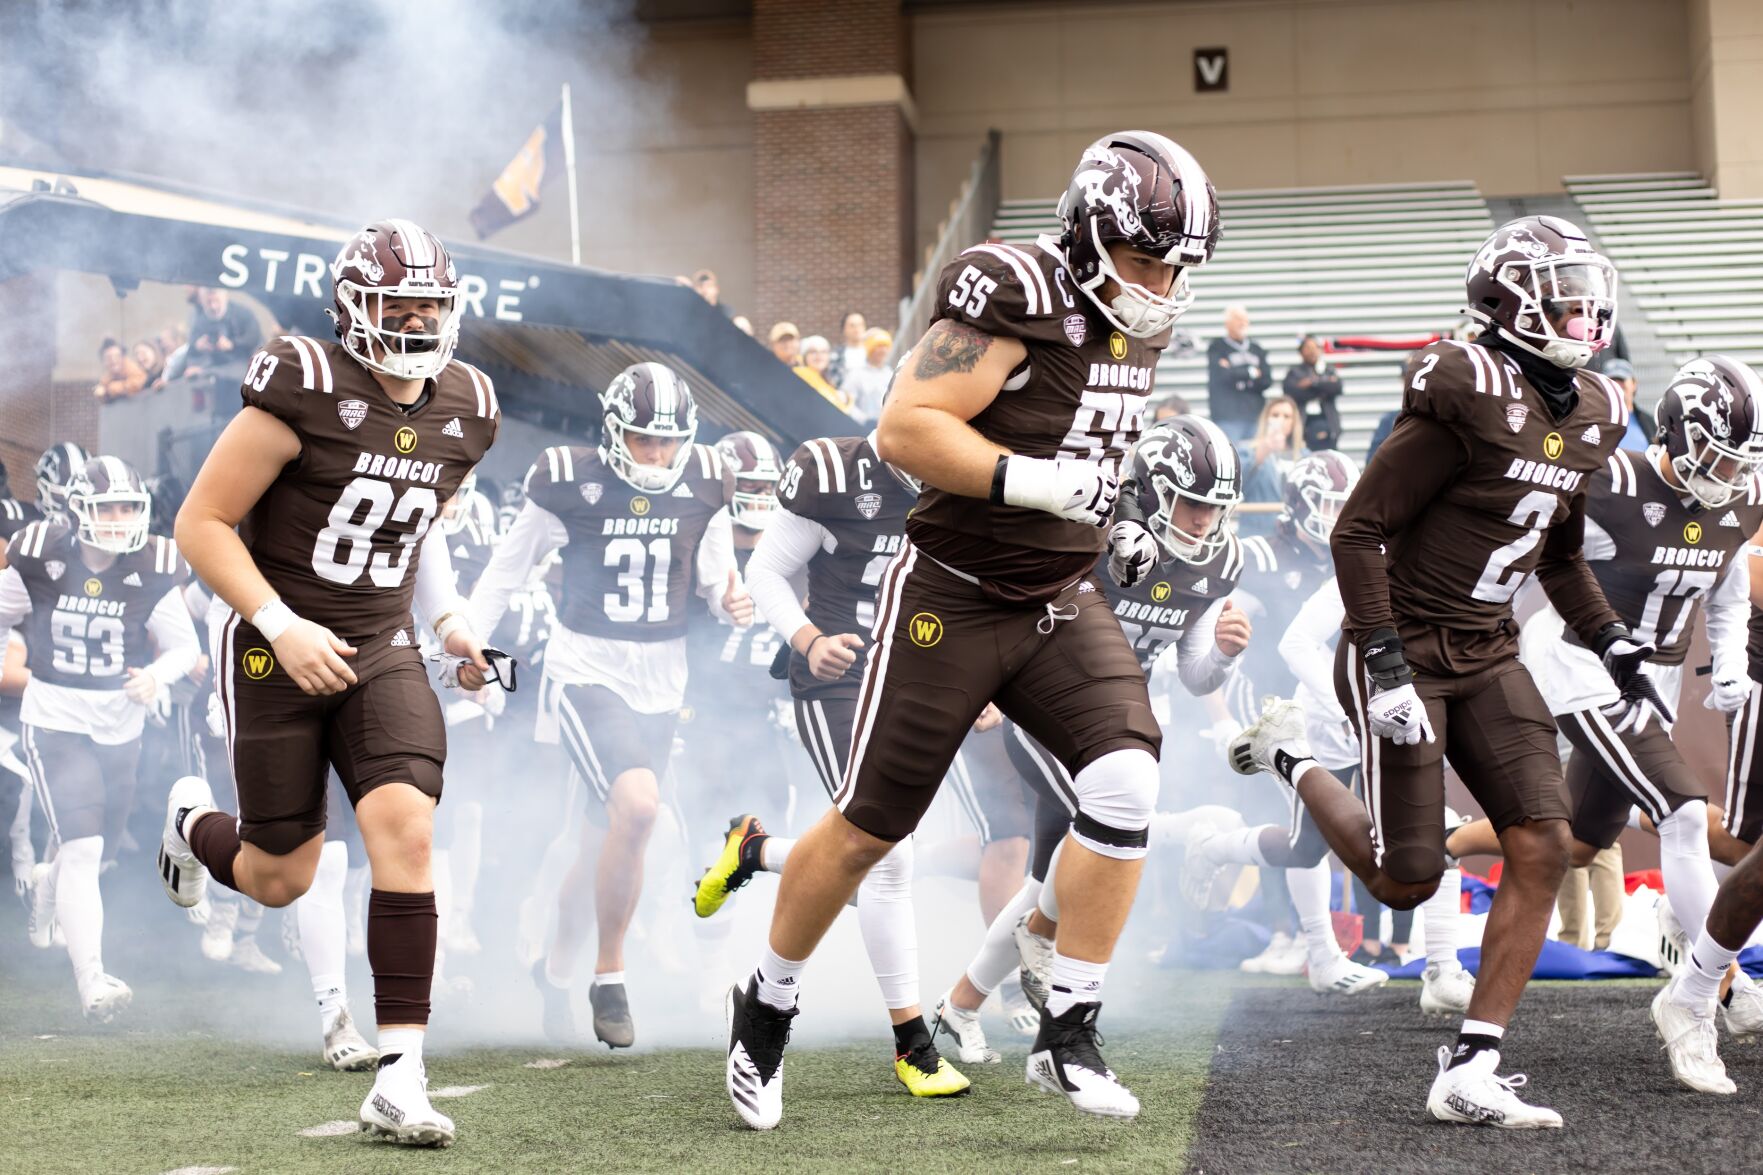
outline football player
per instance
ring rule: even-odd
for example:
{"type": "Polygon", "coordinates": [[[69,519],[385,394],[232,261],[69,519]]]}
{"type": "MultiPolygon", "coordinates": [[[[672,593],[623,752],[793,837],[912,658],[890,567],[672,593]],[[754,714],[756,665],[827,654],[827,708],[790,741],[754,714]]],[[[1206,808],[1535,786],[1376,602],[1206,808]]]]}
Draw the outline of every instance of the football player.
{"type": "Polygon", "coordinates": [[[734,472],[712,447],[693,443],[698,425],[695,401],[683,378],[664,364],[644,361],[621,371],[602,397],[603,436],[599,447],[562,446],[545,449],[525,477],[523,504],[471,595],[472,614],[485,632],[499,624],[510,597],[548,552],[561,547],[563,595],[545,655],[541,697],[541,735],[549,742],[561,734],[575,771],[594,799],[576,860],[560,892],[554,942],[532,973],[544,1000],[546,1034],[567,1042],[575,1037],[569,992],[580,948],[592,929],[599,940],[590,992],[595,1036],[612,1048],[630,1047],[635,1037],[625,982],[624,939],[641,892],[644,854],[660,803],[659,779],[666,767],[687,680],[686,638],[691,594],[705,599],[714,618],[739,626],[752,623],[753,605],[738,581],[728,509],[735,491],[734,472]]]}
{"type": "Polygon", "coordinates": [[[12,492],[4,463],[0,461],[0,545],[8,542],[15,533],[31,522],[43,517],[42,512],[34,505],[17,499],[12,492]]]}
{"type": "MultiPolygon", "coordinates": [[[[749,585],[758,609],[778,632],[790,634],[789,678],[797,732],[830,799],[836,797],[850,744],[858,695],[871,644],[862,634],[874,626],[877,592],[884,571],[903,544],[907,516],[918,499],[920,483],[878,458],[872,437],[814,438],[798,448],[786,465],[778,490],[777,507],[749,565],[749,585]],[[799,582],[806,571],[807,607],[802,606],[799,582]]],[[[920,1007],[916,920],[912,902],[913,842],[902,837],[868,872],[855,891],[859,926],[895,1035],[895,1076],[914,1096],[946,1096],[965,1092],[971,1082],[938,1053],[920,1007]]],[[[694,905],[701,918],[710,916],[758,871],[781,873],[797,841],[766,834],[758,819],[747,814],[734,820],[722,855],[700,881],[694,905]]]]}
{"type": "Polygon", "coordinates": [[[1500,834],[1507,867],[1486,927],[1480,975],[1455,1047],[1442,1047],[1426,1106],[1435,1119],[1514,1128],[1560,1127],[1560,1114],[1519,1100],[1516,1079],[1496,1077],[1501,1039],[1538,955],[1567,861],[1570,811],[1550,712],[1520,661],[1510,600],[1532,571],[1577,637],[1600,658],[1621,694],[1610,715],[1619,726],[1665,709],[1641,668],[1653,647],[1630,632],[1604,597],[1582,553],[1587,478],[1605,465],[1626,431],[1626,408],[1613,382],[1582,369],[1613,335],[1616,307],[1614,270],[1572,223],[1535,215],[1506,223],[1488,237],[1465,271],[1469,310],[1486,328],[1474,342],[1438,341],[1412,353],[1404,371],[1404,402],[1390,437],[1375,453],[1343,510],[1330,540],[1346,616],[1336,662],[1336,696],[1362,740],[1363,804],[1310,756],[1299,706],[1277,702],[1232,745],[1233,766],[1269,770],[1299,793],[1331,848],[1385,905],[1411,909],[1435,893],[1446,869],[1443,764],[1447,756],[1500,834]]]}
{"type": "Polygon", "coordinates": [[[0,630],[22,625],[30,673],[21,704],[23,746],[50,837],[53,864],[40,866],[36,884],[53,903],[54,917],[64,937],[83,1008],[88,1019],[108,1022],[129,1005],[132,992],[126,984],[105,972],[102,959],[103,908],[98,884],[107,826],[117,820],[113,807],[131,802],[147,707],[196,664],[200,645],[181,593],[190,571],[171,539],[149,535],[151,500],[139,475],[120,458],[97,457],[86,460],[61,488],[60,504],[73,525],[45,520],[31,523],[12,537],[0,583],[0,630]]]}
{"type": "Polygon", "coordinates": [[[1063,236],[1022,248],[984,243],[959,254],[938,279],[935,320],[901,368],[877,428],[877,456],[928,483],[907,524],[907,541],[884,573],[873,637],[837,804],[797,845],[779,888],[768,947],[750,981],[730,992],[732,1031],[724,1074],[731,1099],[747,1126],[771,1129],[782,1115],[781,1057],[806,959],[869,869],[914,830],[972,723],[992,701],[1057,757],[1072,776],[1078,815],[1065,845],[1058,889],[1063,910],[1049,998],[1027,1069],[1028,1080],[1090,1113],[1131,1119],[1139,1104],[1100,1057],[1096,1026],[1104,975],[1143,869],[1161,739],[1137,659],[1092,575],[1118,491],[1119,463],[1141,429],[1158,355],[1192,297],[1187,271],[1210,260],[1218,233],[1216,195],[1191,154],[1160,134],[1132,131],[1104,137],[1084,151],[1061,205],[1063,236]]]}
{"type": "Polygon", "coordinates": [[[172,901],[188,908],[203,898],[209,877],[270,907],[284,907],[309,889],[323,854],[327,771],[334,766],[354,807],[373,871],[366,948],[374,976],[380,1067],[358,1114],[364,1131],[406,1145],[447,1145],[455,1125],[429,1103],[421,1051],[429,1018],[437,917],[430,861],[434,811],[442,789],[446,728],[414,634],[412,606],[435,631],[449,659],[451,685],[481,690],[491,670],[456,592],[444,533],[430,523],[494,441],[501,421],[493,387],[485,374],[453,357],[462,309],[454,264],[440,240],[409,221],[393,219],[371,224],[345,242],[331,267],[337,342],[284,334],[253,355],[241,386],[243,406],[216,441],[178,515],[177,534],[196,571],[233,611],[211,636],[211,654],[223,707],[239,813],[218,812],[206,785],[185,778],[171,789],[160,856],[161,879],[172,901]]]}

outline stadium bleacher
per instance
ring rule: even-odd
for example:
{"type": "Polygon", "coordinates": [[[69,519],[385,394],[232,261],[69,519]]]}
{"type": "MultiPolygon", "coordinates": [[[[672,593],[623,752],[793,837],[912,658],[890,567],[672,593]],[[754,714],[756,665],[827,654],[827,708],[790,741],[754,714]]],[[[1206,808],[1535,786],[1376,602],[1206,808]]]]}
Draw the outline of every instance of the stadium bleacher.
{"type": "MultiPolygon", "coordinates": [[[[1180,325],[1195,336],[1198,353],[1164,359],[1158,370],[1158,390],[1178,392],[1202,412],[1206,402],[1205,342],[1222,334],[1222,311],[1238,301],[1250,308],[1253,336],[1268,350],[1276,387],[1296,357],[1296,341],[1302,333],[1404,339],[1451,330],[1461,316],[1464,265],[1493,227],[1487,204],[1472,182],[1227,192],[1219,195],[1224,232],[1215,260],[1194,278],[1197,300],[1180,325]]],[[[1403,351],[1363,351],[1332,354],[1343,375],[1343,449],[1361,458],[1379,418],[1397,404],[1403,351]]],[[[994,220],[993,237],[1021,244],[1059,229],[1053,201],[1003,201],[994,220]]]]}

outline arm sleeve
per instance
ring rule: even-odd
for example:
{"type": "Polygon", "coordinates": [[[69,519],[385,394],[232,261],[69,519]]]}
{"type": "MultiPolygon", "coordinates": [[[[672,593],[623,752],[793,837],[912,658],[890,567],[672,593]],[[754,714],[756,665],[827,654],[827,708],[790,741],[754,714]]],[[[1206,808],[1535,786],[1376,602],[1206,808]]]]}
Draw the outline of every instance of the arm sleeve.
{"type": "Polygon", "coordinates": [[[786,642],[809,621],[791,582],[823,547],[826,530],[821,524],[780,508],[774,514],[751,557],[747,566],[748,589],[761,616],[786,642]]]}
{"type": "Polygon", "coordinates": [[[1582,492],[1572,500],[1567,518],[1548,530],[1536,574],[1551,604],[1587,647],[1595,647],[1597,634],[1608,624],[1619,622],[1620,618],[1609,605],[1587,563],[1583,545],[1585,526],[1585,496],[1582,492]]]}
{"type": "Polygon", "coordinates": [[[1588,515],[1584,520],[1584,528],[1582,550],[1587,561],[1601,561],[1616,558],[1616,547],[1612,535],[1588,515]]]}
{"type": "Polygon", "coordinates": [[[1715,680],[1744,680],[1747,675],[1747,628],[1750,612],[1750,559],[1742,556],[1729,565],[1707,600],[1706,625],[1715,680]]]}
{"type": "Polygon", "coordinates": [[[201,655],[201,646],[188,608],[180,589],[172,589],[163,596],[148,619],[147,628],[155,643],[159,655],[146,668],[164,687],[187,675],[201,655]]]}
{"type": "Polygon", "coordinates": [[[414,603],[418,620],[432,629],[436,618],[450,612],[465,612],[469,621],[469,604],[458,594],[457,575],[451,561],[451,552],[442,526],[432,524],[422,540],[414,588],[414,603]]]}
{"type": "Polygon", "coordinates": [[[1279,641],[1279,653],[1296,678],[1330,711],[1325,717],[1342,718],[1334,692],[1334,655],[1328,644],[1339,633],[1344,609],[1337,580],[1329,580],[1305,602],[1279,641]]]}
{"type": "Polygon", "coordinates": [[[206,617],[213,598],[200,581],[192,578],[180,590],[187,609],[193,619],[206,617]]]}
{"type": "MultiPolygon", "coordinates": [[[[22,577],[15,567],[9,566],[0,571],[0,632],[15,627],[32,611],[30,596],[22,577]]],[[[0,651],[5,647],[0,644],[0,651]]]]}
{"type": "Polygon", "coordinates": [[[1468,455],[1462,441],[1451,428],[1426,416],[1404,413],[1360,478],[1335,527],[1330,543],[1349,633],[1357,638],[1375,629],[1395,626],[1389,600],[1384,548],[1390,536],[1404,530],[1467,464],[1468,455]]]}
{"type": "Polygon", "coordinates": [[[550,551],[568,544],[568,534],[560,519],[528,498],[507,531],[496,545],[489,563],[475,585],[468,604],[473,630],[485,640],[494,632],[507,608],[509,596],[524,587],[532,568],[550,551]]]}
{"type": "Polygon", "coordinates": [[[733,620],[723,608],[722,599],[730,571],[735,571],[739,580],[738,568],[733,541],[732,518],[726,507],[712,516],[696,552],[697,594],[707,601],[711,612],[719,621],[732,624],[733,620]]]}
{"type": "Polygon", "coordinates": [[[1177,673],[1184,687],[1194,696],[1203,696],[1223,687],[1238,659],[1226,655],[1218,648],[1215,637],[1217,621],[1226,600],[1218,600],[1207,607],[1177,642],[1177,673]]]}

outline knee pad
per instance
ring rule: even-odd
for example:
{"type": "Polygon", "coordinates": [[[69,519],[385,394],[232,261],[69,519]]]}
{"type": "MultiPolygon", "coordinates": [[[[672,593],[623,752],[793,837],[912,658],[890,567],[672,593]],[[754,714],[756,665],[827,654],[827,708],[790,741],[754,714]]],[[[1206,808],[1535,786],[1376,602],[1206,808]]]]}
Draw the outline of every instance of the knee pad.
{"type": "Polygon", "coordinates": [[[1663,850],[1685,856],[1706,856],[1709,821],[1706,801],[1690,800],[1667,815],[1656,827],[1663,850]]]}
{"type": "Polygon", "coordinates": [[[103,835],[87,835],[63,841],[57,853],[57,868],[63,870],[89,872],[94,879],[100,873],[104,843],[103,835]]]}
{"type": "Polygon", "coordinates": [[[1073,781],[1079,810],[1073,824],[1073,835],[1088,848],[1102,855],[1126,861],[1146,856],[1150,821],[1160,786],[1160,777],[1155,756],[1143,749],[1124,749],[1105,754],[1078,772],[1073,781]]]}
{"type": "Polygon", "coordinates": [[[914,851],[912,838],[907,838],[895,844],[871,869],[859,887],[859,902],[909,902],[912,897],[912,884],[914,868],[914,851]]]}

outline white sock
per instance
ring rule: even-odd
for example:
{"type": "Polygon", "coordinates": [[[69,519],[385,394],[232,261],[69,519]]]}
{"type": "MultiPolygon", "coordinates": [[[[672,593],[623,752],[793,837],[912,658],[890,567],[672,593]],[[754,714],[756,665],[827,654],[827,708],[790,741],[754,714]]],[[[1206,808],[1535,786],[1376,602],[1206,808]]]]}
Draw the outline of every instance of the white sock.
{"type": "Polygon", "coordinates": [[[104,840],[101,835],[71,839],[61,845],[55,864],[56,877],[55,912],[66,941],[66,948],[82,998],[90,984],[103,973],[102,944],[104,917],[99,882],[104,840]]]}
{"type": "Polygon", "coordinates": [[[303,956],[310,975],[325,1027],[329,1029],[346,1001],[345,973],[346,935],[343,900],[348,868],[347,846],[341,841],[329,841],[323,846],[311,886],[292,906],[303,956]]]}
{"type": "Polygon", "coordinates": [[[1676,980],[1676,1001],[1686,1007],[1710,1009],[1717,996],[1720,983],[1729,966],[1736,958],[1740,951],[1726,948],[1712,939],[1705,927],[1694,940],[1687,966],[1680,967],[1676,980]]]}
{"type": "Polygon", "coordinates": [[[259,903],[247,897],[241,897],[239,901],[240,912],[235,927],[235,939],[239,940],[253,938],[260,926],[266,909],[259,903]]]}
{"type": "Polygon", "coordinates": [[[367,902],[371,885],[371,871],[368,863],[348,867],[344,889],[344,908],[346,928],[354,931],[355,937],[364,941],[367,902]]]}
{"type": "Polygon", "coordinates": [[[398,1056],[401,1063],[413,1060],[420,1064],[425,1034],[424,1029],[414,1028],[382,1029],[378,1031],[378,1048],[384,1064],[385,1057],[398,1056]]]}
{"type": "Polygon", "coordinates": [[[1707,846],[1708,823],[1706,802],[1690,801],[1658,823],[1661,859],[1661,873],[1672,910],[1685,931],[1693,937],[1702,928],[1718,888],[1707,846]]]}
{"type": "Polygon", "coordinates": [[[797,1005],[799,979],[807,960],[784,960],[767,944],[755,973],[757,997],[775,1009],[788,1011],[797,1005]]]}
{"type": "Polygon", "coordinates": [[[919,1004],[918,943],[912,894],[913,846],[910,838],[899,841],[869,872],[857,890],[857,914],[862,938],[886,1007],[892,1010],[919,1004]]]}
{"type": "Polygon", "coordinates": [[[1041,912],[1049,920],[1056,923],[1059,917],[1059,910],[1056,889],[1056,874],[1065,841],[1063,839],[1051,855],[1045,877],[1037,900],[1041,912]]]}
{"type": "Polygon", "coordinates": [[[461,923],[469,922],[475,901],[475,894],[480,869],[483,821],[483,805],[474,802],[459,805],[454,817],[454,832],[450,847],[454,888],[451,904],[461,923]]]}
{"type": "Polygon", "coordinates": [[[797,843],[797,839],[772,836],[766,839],[760,850],[760,866],[763,871],[781,874],[791,851],[797,843]]]}
{"type": "Polygon", "coordinates": [[[1084,961],[1068,957],[1055,950],[1046,1007],[1050,1016],[1057,1017],[1079,1002],[1100,1002],[1103,983],[1109,964],[1084,961]]]}
{"type": "Polygon", "coordinates": [[[621,970],[614,972],[595,973],[593,981],[594,986],[606,987],[615,986],[621,986],[625,984],[625,972],[621,970]]]}
{"type": "Polygon", "coordinates": [[[1262,829],[1271,826],[1258,826],[1225,832],[1216,838],[1209,853],[1230,863],[1251,864],[1264,868],[1270,867],[1260,844],[1262,829]]]}
{"type": "Polygon", "coordinates": [[[1312,968],[1318,968],[1334,960],[1342,952],[1334,934],[1329,905],[1332,876],[1326,857],[1309,868],[1288,868],[1284,870],[1286,885],[1298,917],[1306,945],[1308,960],[1312,968]]]}
{"type": "Polygon", "coordinates": [[[1018,968],[1020,960],[1014,937],[1014,928],[1023,915],[1035,908],[1042,885],[1031,878],[1026,878],[1023,885],[1000,912],[987,929],[981,948],[967,968],[966,974],[970,984],[984,995],[989,995],[1018,968]]]}
{"type": "Polygon", "coordinates": [[[1440,880],[1437,891],[1422,903],[1421,913],[1427,965],[1436,965],[1445,973],[1461,967],[1457,954],[1458,925],[1461,915],[1461,896],[1462,876],[1460,868],[1453,867],[1446,870],[1440,880]]]}

